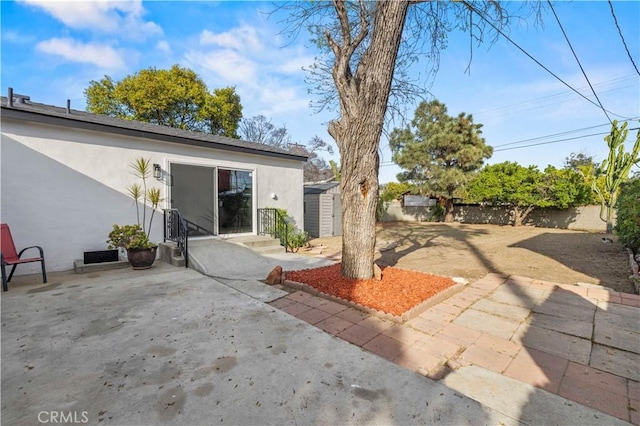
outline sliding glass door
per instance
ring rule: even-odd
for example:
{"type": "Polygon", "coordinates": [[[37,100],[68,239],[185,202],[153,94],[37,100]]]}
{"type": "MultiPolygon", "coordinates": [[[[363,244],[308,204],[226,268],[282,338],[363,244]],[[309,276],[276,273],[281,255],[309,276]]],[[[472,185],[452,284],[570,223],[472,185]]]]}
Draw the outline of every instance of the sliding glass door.
{"type": "Polygon", "coordinates": [[[179,209],[184,218],[188,221],[189,236],[217,235],[215,204],[215,168],[172,163],[171,168],[171,207],[179,209]]]}
{"type": "Polygon", "coordinates": [[[248,171],[225,169],[218,168],[217,176],[218,180],[217,191],[218,204],[219,230],[219,234],[249,233],[253,231],[253,182],[252,173],[248,171]]]}
{"type": "Polygon", "coordinates": [[[172,163],[170,167],[171,173],[171,194],[170,207],[179,209],[183,216],[188,222],[190,236],[248,233],[253,232],[253,173],[250,171],[180,164],[172,163]]]}

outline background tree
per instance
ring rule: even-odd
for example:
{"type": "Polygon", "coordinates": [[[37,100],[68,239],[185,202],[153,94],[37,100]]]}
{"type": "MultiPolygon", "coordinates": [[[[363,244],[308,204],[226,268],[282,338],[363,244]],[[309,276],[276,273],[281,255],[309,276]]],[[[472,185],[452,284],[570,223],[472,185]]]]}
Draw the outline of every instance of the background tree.
{"type": "Polygon", "coordinates": [[[340,166],[333,160],[329,160],[329,164],[332,171],[334,180],[340,182],[341,178],[340,166]]]}
{"type": "Polygon", "coordinates": [[[633,165],[640,163],[640,128],[638,131],[635,143],[630,153],[625,152],[624,143],[628,135],[627,122],[618,127],[618,122],[614,119],[610,134],[604,138],[609,148],[609,155],[596,170],[596,179],[600,176],[604,176],[605,181],[603,192],[594,181],[593,190],[597,192],[601,200],[601,205],[600,218],[606,223],[608,233],[613,232],[614,220],[614,212],[616,203],[618,196],[620,185],[628,179],[629,173],[633,165]]]}
{"type": "Polygon", "coordinates": [[[593,156],[583,152],[572,152],[565,160],[563,167],[571,169],[578,171],[585,167],[598,166],[598,164],[594,161],[593,156]]]}
{"type": "Polygon", "coordinates": [[[401,200],[403,195],[407,193],[419,193],[419,189],[413,184],[406,182],[390,182],[384,185],[381,185],[379,199],[377,208],[376,219],[378,221],[382,221],[385,213],[390,203],[395,200],[401,200]]]}
{"type": "Polygon", "coordinates": [[[217,89],[210,93],[204,81],[192,70],[175,65],[168,70],[149,68],[127,76],[117,83],[109,75],[98,81],[91,81],[84,91],[89,112],[194,131],[198,131],[237,138],[237,128],[242,115],[242,108],[239,97],[232,87],[217,89]]]}
{"type": "Polygon", "coordinates": [[[297,143],[291,143],[292,139],[286,126],[277,127],[268,119],[262,115],[258,115],[241,121],[239,131],[242,138],[248,141],[264,144],[289,151],[295,154],[307,156],[308,160],[304,166],[304,182],[316,182],[328,179],[332,177],[333,173],[329,164],[319,154],[323,151],[333,155],[333,147],[322,139],[316,135],[305,145],[297,143]]]}
{"type": "Polygon", "coordinates": [[[439,49],[446,45],[447,32],[459,28],[467,30],[478,42],[482,41],[487,21],[497,28],[506,27],[511,16],[501,3],[495,1],[477,2],[462,1],[450,2],[370,1],[351,2],[336,0],[329,2],[292,2],[287,29],[295,34],[303,27],[310,29],[318,46],[327,48],[327,55],[317,60],[311,75],[312,90],[321,96],[320,103],[338,105],[339,116],[329,123],[328,133],[335,139],[340,152],[341,164],[341,188],[343,235],[341,272],[345,277],[367,279],[372,277],[376,234],[375,218],[378,195],[379,143],[393,90],[396,99],[402,100],[425,91],[406,79],[408,68],[420,57],[431,57],[436,70],[439,49]],[[333,84],[326,84],[330,75],[333,84]],[[335,90],[326,90],[335,86],[335,90]]]}
{"type": "Polygon", "coordinates": [[[485,166],[467,186],[467,193],[470,201],[481,202],[499,206],[509,206],[511,210],[511,217],[514,226],[522,225],[527,216],[535,209],[549,207],[566,208],[584,203],[589,194],[589,188],[585,185],[581,175],[570,169],[557,169],[549,165],[542,174],[536,166],[525,167],[513,162],[506,162],[485,166]]]}
{"type": "Polygon", "coordinates": [[[448,116],[446,106],[437,100],[422,102],[417,108],[411,125],[403,129],[394,129],[390,137],[390,145],[393,155],[393,161],[406,171],[398,175],[398,180],[411,182],[422,188],[422,193],[431,192],[445,198],[445,222],[454,222],[454,196],[460,196],[465,185],[483,165],[484,160],[491,156],[493,148],[487,145],[482,137],[481,124],[474,124],[472,115],[461,113],[456,117],[448,116]]]}
{"type": "Polygon", "coordinates": [[[304,182],[317,182],[327,180],[333,177],[333,172],[326,160],[319,156],[319,152],[325,151],[330,154],[333,154],[333,147],[316,135],[311,139],[307,145],[295,144],[290,144],[289,151],[294,153],[308,156],[308,160],[304,166],[304,182]]]}
{"type": "Polygon", "coordinates": [[[264,144],[286,150],[291,143],[291,138],[286,127],[287,126],[277,127],[268,119],[263,115],[258,115],[253,117],[244,119],[240,122],[239,133],[242,139],[253,142],[264,144]]]}
{"type": "Polygon", "coordinates": [[[604,190],[605,180],[604,176],[595,177],[595,174],[599,164],[595,162],[592,156],[580,152],[578,153],[571,153],[570,156],[565,158],[564,168],[573,170],[579,173],[583,178],[585,184],[591,189],[592,187],[590,195],[585,204],[601,204],[601,196],[607,198],[609,197],[604,190]],[[597,185],[598,191],[593,190],[593,185],[597,185]]]}

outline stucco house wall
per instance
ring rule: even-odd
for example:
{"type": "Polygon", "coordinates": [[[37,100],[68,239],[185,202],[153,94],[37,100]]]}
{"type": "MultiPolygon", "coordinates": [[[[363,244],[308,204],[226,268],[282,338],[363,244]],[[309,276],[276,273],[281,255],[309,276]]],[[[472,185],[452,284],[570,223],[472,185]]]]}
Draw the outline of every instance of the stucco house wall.
{"type": "MultiPolygon", "coordinates": [[[[164,200],[161,207],[170,207],[170,185],[169,164],[174,163],[247,170],[252,172],[254,193],[253,206],[254,213],[253,227],[256,232],[256,209],[262,207],[274,207],[286,209],[298,227],[303,228],[303,157],[263,155],[259,152],[241,152],[159,140],[155,137],[134,136],[12,118],[5,114],[6,98],[3,98],[2,133],[0,156],[0,221],[9,224],[18,249],[37,244],[44,248],[48,272],[72,269],[74,259],[81,259],[84,251],[105,250],[108,233],[114,224],[136,224],[136,209],[132,198],[128,196],[126,187],[139,180],[131,172],[130,163],[141,156],[161,165],[163,172],[162,180],[148,179],[149,185],[160,189],[164,200]]],[[[163,239],[163,223],[162,210],[158,210],[154,216],[151,240],[158,242],[163,239]]],[[[23,264],[16,269],[16,274],[37,273],[39,265],[23,264]]],[[[18,110],[26,106],[14,106],[18,110]]]]}

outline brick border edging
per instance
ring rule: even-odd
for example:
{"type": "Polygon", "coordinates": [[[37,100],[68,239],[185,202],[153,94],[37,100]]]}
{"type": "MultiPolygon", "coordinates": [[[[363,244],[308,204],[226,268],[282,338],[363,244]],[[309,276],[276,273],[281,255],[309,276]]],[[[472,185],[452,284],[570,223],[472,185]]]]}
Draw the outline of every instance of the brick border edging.
{"type": "Polygon", "coordinates": [[[290,289],[303,291],[316,296],[357,309],[382,319],[388,320],[397,323],[403,323],[418,316],[428,309],[459,292],[468,284],[455,282],[453,285],[447,288],[406,311],[400,316],[391,314],[345,299],[322,292],[304,283],[284,279],[282,283],[283,286],[290,289]]]}

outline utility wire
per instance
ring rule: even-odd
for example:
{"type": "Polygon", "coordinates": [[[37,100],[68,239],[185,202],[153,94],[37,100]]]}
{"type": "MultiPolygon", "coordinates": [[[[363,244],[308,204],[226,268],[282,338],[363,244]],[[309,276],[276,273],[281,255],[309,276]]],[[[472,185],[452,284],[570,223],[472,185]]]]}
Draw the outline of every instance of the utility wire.
{"type": "MultiPolygon", "coordinates": [[[[493,145],[494,148],[497,148],[514,145],[526,142],[530,142],[538,140],[545,139],[557,136],[565,135],[573,133],[605,126],[609,126],[609,123],[603,123],[605,124],[591,126],[578,129],[561,132],[532,138],[517,141],[513,142],[496,145],[493,145]]],[[[623,120],[626,121],[631,121],[629,120],[623,120]]]]}
{"type": "Polygon", "coordinates": [[[619,34],[627,54],[632,63],[635,70],[638,75],[640,75],[640,72],[637,67],[634,61],[632,56],[629,51],[628,47],[624,38],[616,17],[613,6],[611,0],[608,0],[612,16],[613,16],[614,22],[619,34]]]}
{"type": "Polygon", "coordinates": [[[588,84],[592,92],[600,107],[611,124],[612,121],[607,112],[596,93],[579,59],[569,39],[550,0],[546,0],[550,8],[568,44],[572,53],[578,64],[580,69],[588,84]]]}
{"type": "MultiPolygon", "coordinates": [[[[562,99],[567,95],[571,95],[571,91],[562,91],[514,104],[510,104],[503,106],[475,112],[473,117],[495,113],[502,113],[498,116],[508,115],[524,111],[528,111],[577,100],[575,98],[571,99],[562,99]]],[[[620,83],[631,80],[638,80],[632,74],[631,76],[618,78],[604,82],[594,84],[595,87],[620,83]]],[[[600,91],[601,93],[609,93],[633,87],[638,87],[637,83],[629,85],[622,86],[600,91]]],[[[583,87],[578,89],[580,91],[587,87],[583,87]]]]}
{"type": "MultiPolygon", "coordinates": [[[[544,145],[579,139],[594,136],[598,136],[610,134],[610,132],[599,132],[601,133],[596,133],[568,138],[551,141],[543,142],[532,144],[514,147],[505,148],[499,149],[494,150],[494,152],[506,151],[531,147],[544,145]]],[[[640,129],[640,127],[635,127],[627,130],[631,131],[640,129]]]]}
{"type": "MultiPolygon", "coordinates": [[[[473,4],[466,0],[461,0],[468,8],[474,12],[482,19],[486,22],[496,31],[528,57],[535,62],[546,71],[578,95],[599,108],[602,107],[575,89],[563,80],[525,50],[514,41],[481,13],[473,4]]],[[[607,110],[606,111],[610,114],[625,118],[620,115],[607,110]]]]}

